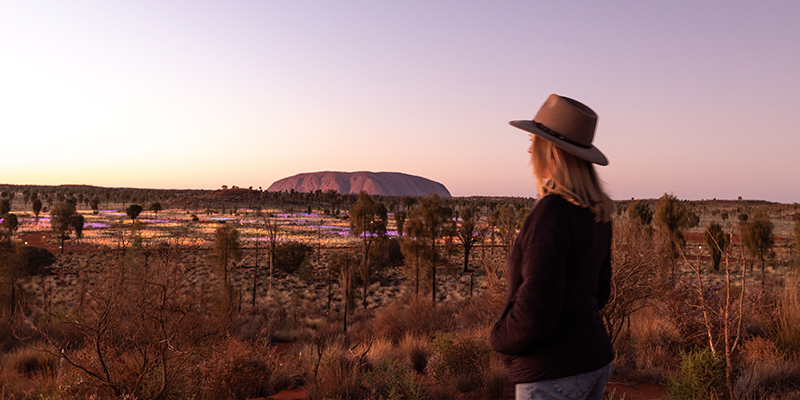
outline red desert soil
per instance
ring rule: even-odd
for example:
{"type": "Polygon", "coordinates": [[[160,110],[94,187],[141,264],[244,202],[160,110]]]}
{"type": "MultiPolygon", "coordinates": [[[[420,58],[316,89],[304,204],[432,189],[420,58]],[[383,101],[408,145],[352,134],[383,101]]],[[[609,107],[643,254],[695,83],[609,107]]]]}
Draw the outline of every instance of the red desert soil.
{"type": "MultiPolygon", "coordinates": [[[[49,233],[41,232],[32,232],[21,236],[21,240],[28,245],[47,249],[54,254],[61,254],[60,246],[57,244],[48,242],[49,233]]],[[[74,239],[66,241],[65,246],[65,252],[70,252],[74,254],[83,254],[100,253],[99,249],[93,246],[75,244],[74,239]]]]}
{"type": "Polygon", "coordinates": [[[665,398],[667,393],[665,388],[655,384],[649,384],[645,383],[628,385],[627,384],[613,383],[609,383],[607,390],[607,394],[614,390],[614,398],[623,398],[626,400],[661,400],[665,398]]]}
{"type": "MultiPolygon", "coordinates": [[[[623,398],[626,400],[663,400],[666,396],[666,390],[661,386],[654,384],[641,384],[631,385],[612,383],[608,385],[607,392],[609,393],[614,389],[614,398],[623,398]]],[[[296,400],[306,399],[308,395],[305,389],[301,387],[297,387],[291,389],[285,390],[269,397],[265,400],[296,400]]],[[[513,389],[510,391],[506,393],[513,393],[513,389]]],[[[254,400],[263,400],[265,399],[251,399],[254,400]]]]}

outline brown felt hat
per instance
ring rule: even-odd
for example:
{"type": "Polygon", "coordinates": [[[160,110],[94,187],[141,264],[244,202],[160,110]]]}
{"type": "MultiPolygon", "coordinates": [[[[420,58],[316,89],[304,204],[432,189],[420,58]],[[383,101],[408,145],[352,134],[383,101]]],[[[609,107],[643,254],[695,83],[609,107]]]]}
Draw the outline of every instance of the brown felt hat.
{"type": "Polygon", "coordinates": [[[552,93],[539,110],[533,120],[522,120],[510,121],[511,125],[537,135],[557,145],[567,151],[587,161],[600,165],[608,165],[608,160],[599,149],[592,145],[598,117],[594,111],[584,104],[570,98],[560,96],[552,93]]]}

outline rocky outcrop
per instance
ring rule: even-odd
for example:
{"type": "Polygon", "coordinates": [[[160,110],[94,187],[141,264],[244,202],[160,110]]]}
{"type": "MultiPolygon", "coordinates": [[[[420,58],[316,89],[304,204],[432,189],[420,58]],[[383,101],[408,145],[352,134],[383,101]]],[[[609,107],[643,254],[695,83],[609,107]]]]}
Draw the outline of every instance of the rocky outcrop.
{"type": "Polygon", "coordinates": [[[327,171],[323,172],[302,173],[276,181],[269,187],[267,191],[287,191],[294,190],[300,192],[312,192],[318,190],[335,190],[339,193],[346,194],[357,194],[364,190],[371,195],[377,194],[391,196],[409,195],[414,196],[427,196],[434,193],[442,197],[451,197],[450,193],[443,184],[422,177],[393,172],[335,172],[327,171]]]}

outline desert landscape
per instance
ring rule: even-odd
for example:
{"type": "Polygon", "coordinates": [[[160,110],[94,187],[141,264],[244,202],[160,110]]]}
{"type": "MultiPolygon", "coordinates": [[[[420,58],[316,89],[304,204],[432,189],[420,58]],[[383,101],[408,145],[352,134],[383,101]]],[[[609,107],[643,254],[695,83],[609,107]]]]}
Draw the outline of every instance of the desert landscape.
{"type": "MultiPolygon", "coordinates": [[[[3,224],[2,289],[3,311],[0,397],[11,399],[260,399],[508,399],[514,396],[498,356],[489,346],[488,335],[505,297],[505,256],[521,222],[536,202],[533,198],[343,195],[334,191],[274,192],[232,187],[213,191],[168,191],[66,186],[5,186],[1,187],[7,210],[3,224]],[[440,209],[439,234],[433,237],[413,228],[419,209],[440,209]],[[57,231],[59,204],[72,204],[82,224],[57,231]],[[32,209],[35,199],[45,200],[38,216],[32,209]]],[[[800,205],[744,200],[682,201],[666,194],[659,199],[618,202],[614,228],[612,300],[602,312],[617,353],[607,399],[717,398],[792,399],[800,394],[800,313],[798,255],[800,205]],[[766,222],[770,231],[762,254],[748,248],[756,221],[766,222]],[[666,204],[678,218],[673,232],[663,223],[666,204]],[[715,267],[710,243],[723,247],[715,267]],[[706,232],[720,231],[709,243],[706,232]]]]}

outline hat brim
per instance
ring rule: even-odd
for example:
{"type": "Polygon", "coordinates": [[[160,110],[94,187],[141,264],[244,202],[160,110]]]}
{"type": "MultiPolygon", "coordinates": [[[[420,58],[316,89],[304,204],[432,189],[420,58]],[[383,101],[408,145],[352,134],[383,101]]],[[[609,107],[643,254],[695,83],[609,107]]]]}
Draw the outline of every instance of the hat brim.
{"type": "Polygon", "coordinates": [[[602,152],[598,148],[593,145],[589,148],[585,148],[565,141],[550,134],[540,129],[530,120],[515,120],[508,123],[515,127],[537,135],[553,143],[572,154],[589,162],[603,166],[608,165],[608,160],[602,152]]]}

